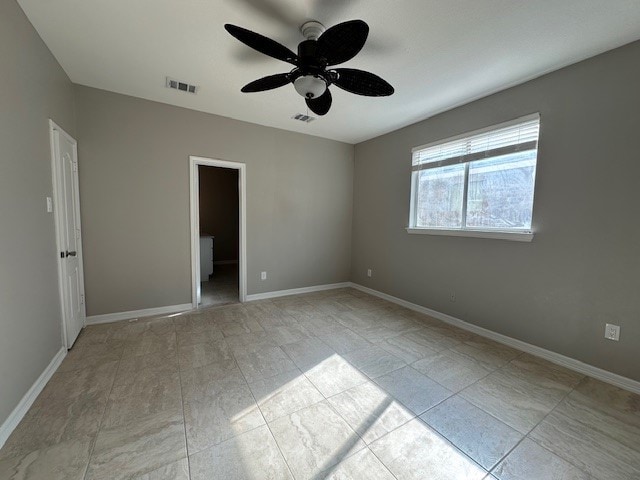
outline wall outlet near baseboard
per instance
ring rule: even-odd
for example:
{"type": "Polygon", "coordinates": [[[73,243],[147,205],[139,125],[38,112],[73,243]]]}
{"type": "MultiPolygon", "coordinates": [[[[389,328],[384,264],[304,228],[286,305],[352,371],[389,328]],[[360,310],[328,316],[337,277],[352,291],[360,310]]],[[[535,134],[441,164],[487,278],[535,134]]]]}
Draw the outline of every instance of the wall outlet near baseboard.
{"type": "Polygon", "coordinates": [[[261,273],[261,280],[266,280],[267,278],[267,273],[268,272],[264,271],[262,272],[261,273]]]}
{"type": "Polygon", "coordinates": [[[450,292],[449,298],[450,302],[456,302],[456,293],[454,292],[450,292]]]}
{"type": "Polygon", "coordinates": [[[368,269],[367,272],[367,277],[372,277],[372,269],[368,269]]]}
{"type": "Polygon", "coordinates": [[[612,324],[606,324],[605,329],[605,338],[611,340],[615,341],[619,341],[620,331],[620,326],[612,324]]]}

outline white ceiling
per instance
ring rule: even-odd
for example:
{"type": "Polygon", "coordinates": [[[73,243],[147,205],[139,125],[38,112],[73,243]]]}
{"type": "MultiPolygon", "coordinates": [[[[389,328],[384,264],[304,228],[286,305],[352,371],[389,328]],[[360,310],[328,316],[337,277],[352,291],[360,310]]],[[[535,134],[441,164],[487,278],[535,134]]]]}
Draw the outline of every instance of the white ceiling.
{"type": "Polygon", "coordinates": [[[451,108],[640,38],[640,1],[636,0],[50,0],[18,0],[24,11],[73,82],[125,94],[269,126],[355,143],[389,132],[451,108]],[[369,40],[360,55],[341,66],[368,70],[385,78],[397,89],[394,96],[382,98],[359,97],[333,87],[334,102],[330,113],[307,125],[289,117],[307,111],[303,100],[290,85],[269,92],[244,94],[239,91],[243,85],[262,76],[289,71],[290,65],[262,55],[241,44],[223,29],[224,23],[233,23],[268,36],[295,50],[302,37],[297,28],[307,19],[315,19],[329,26],[351,19],[364,19],[370,26],[369,40]],[[164,88],[166,75],[201,87],[195,96],[164,88]]]}

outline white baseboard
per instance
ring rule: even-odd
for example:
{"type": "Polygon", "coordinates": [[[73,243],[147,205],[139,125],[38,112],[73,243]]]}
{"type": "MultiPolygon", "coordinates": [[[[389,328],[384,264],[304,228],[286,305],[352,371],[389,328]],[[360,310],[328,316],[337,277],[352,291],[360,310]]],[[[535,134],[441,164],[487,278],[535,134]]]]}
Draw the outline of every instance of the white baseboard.
{"type": "Polygon", "coordinates": [[[228,265],[237,264],[239,263],[238,260],[222,260],[220,261],[214,261],[213,263],[214,267],[216,265],[228,265]]]}
{"type": "Polygon", "coordinates": [[[90,316],[86,320],[86,325],[116,322],[117,321],[142,317],[167,314],[191,310],[193,307],[191,303],[183,304],[144,309],[140,310],[121,312],[90,316]]]}
{"type": "Polygon", "coordinates": [[[438,319],[444,322],[517,349],[547,360],[553,363],[635,393],[640,394],[640,382],[619,375],[582,362],[578,360],[545,349],[489,330],[469,323],[457,318],[401,299],[355,283],[349,285],[358,290],[425,314],[438,319]]]}
{"type": "Polygon", "coordinates": [[[67,351],[63,346],[56,354],[40,376],[31,387],[1,426],[0,427],[0,449],[2,447],[10,435],[20,422],[44,387],[55,372],[67,354],[67,351]]]}
{"type": "Polygon", "coordinates": [[[329,284],[306,287],[284,290],[260,293],[247,295],[246,301],[252,301],[279,297],[300,294],[309,293],[328,290],[342,288],[346,288],[352,286],[351,282],[343,282],[341,283],[329,284]]]}

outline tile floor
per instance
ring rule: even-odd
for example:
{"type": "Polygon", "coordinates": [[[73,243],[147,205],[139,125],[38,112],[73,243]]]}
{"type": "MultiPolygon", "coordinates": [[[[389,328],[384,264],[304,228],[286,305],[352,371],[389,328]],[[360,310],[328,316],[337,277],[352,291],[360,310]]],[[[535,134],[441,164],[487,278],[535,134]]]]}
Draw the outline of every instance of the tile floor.
{"type": "Polygon", "coordinates": [[[230,264],[228,265],[214,265],[214,273],[208,281],[201,282],[201,308],[240,302],[239,301],[238,274],[238,264],[230,264]]]}
{"type": "Polygon", "coordinates": [[[640,478],[640,397],[354,290],[347,289],[211,308],[179,315],[88,327],[0,452],[0,479],[225,479],[493,479],[578,479],[627,480],[640,478]]]}

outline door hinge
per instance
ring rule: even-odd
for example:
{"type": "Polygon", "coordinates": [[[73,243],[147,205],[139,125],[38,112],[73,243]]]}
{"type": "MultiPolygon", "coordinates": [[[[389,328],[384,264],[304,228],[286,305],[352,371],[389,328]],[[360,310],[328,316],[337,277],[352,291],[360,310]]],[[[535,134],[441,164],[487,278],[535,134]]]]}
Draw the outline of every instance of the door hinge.
{"type": "Polygon", "coordinates": [[[78,171],[78,166],[77,162],[72,162],[72,169],[75,173],[76,172],[78,171]]]}
{"type": "Polygon", "coordinates": [[[80,303],[83,304],[84,304],[84,294],[81,294],[80,297],[80,303]]]}

